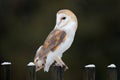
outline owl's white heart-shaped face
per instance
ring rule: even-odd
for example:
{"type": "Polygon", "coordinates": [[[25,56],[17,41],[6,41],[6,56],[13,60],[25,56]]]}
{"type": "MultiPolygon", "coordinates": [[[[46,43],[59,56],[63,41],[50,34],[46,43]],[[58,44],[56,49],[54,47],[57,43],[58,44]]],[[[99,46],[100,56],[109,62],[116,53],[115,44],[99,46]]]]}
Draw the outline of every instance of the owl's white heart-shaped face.
{"type": "MultiPolygon", "coordinates": [[[[76,25],[72,27],[78,28],[77,27],[77,19],[73,12],[69,10],[65,9],[66,10],[62,10],[58,11],[57,15],[56,16],[56,24],[55,28],[60,29],[65,27],[67,26],[73,25],[71,24],[76,25]]],[[[70,27],[68,27],[68,28],[69,28],[70,27]]]]}
{"type": "Polygon", "coordinates": [[[57,14],[56,25],[60,27],[62,27],[68,24],[71,19],[70,16],[69,16],[65,14],[61,13],[62,14],[57,14]]]}

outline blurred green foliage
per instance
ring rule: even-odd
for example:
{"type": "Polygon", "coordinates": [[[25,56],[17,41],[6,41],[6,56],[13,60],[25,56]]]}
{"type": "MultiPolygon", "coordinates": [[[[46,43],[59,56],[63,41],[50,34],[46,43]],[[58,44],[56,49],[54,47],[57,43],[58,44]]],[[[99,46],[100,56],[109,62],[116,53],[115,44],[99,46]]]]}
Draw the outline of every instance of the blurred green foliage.
{"type": "MultiPolygon", "coordinates": [[[[120,64],[120,57],[119,59],[120,53],[120,0],[50,0],[52,1],[46,0],[0,0],[0,54],[0,62],[7,61],[11,61],[13,65],[12,66],[12,80],[27,80],[27,69],[26,65],[31,61],[33,61],[35,53],[38,47],[42,44],[49,33],[54,27],[55,23],[56,13],[58,10],[66,8],[72,10],[76,15],[78,19],[78,23],[79,25],[76,34],[74,42],[72,46],[69,50],[64,53],[63,57],[63,61],[68,65],[69,69],[69,70],[65,72],[65,80],[79,80],[83,79],[82,74],[83,69],[86,64],[88,64],[92,63],[96,65],[96,79],[99,80],[106,80],[106,66],[112,63],[116,64],[119,70],[120,64]]],[[[38,79],[43,80],[50,80],[50,72],[48,73],[44,73],[42,69],[41,71],[37,72],[37,75],[38,79]]]]}

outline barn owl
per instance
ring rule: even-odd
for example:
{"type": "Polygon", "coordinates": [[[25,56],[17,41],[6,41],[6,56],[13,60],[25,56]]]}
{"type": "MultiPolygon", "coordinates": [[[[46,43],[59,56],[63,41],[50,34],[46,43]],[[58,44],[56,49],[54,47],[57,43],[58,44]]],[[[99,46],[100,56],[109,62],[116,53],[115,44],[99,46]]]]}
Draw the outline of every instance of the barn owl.
{"type": "Polygon", "coordinates": [[[34,62],[36,66],[36,71],[38,71],[43,68],[44,68],[44,71],[48,72],[50,67],[54,62],[55,61],[57,66],[65,67],[65,69],[68,69],[67,65],[63,62],[61,58],[63,54],[66,50],[70,48],[70,47],[73,42],[74,38],[77,28],[78,22],[77,24],[77,19],[74,13],[71,11],[67,9],[61,9],[63,10],[59,10],[56,15],[56,24],[54,28],[50,33],[43,44],[43,45],[40,46],[37,51],[34,59],[34,62]]]}

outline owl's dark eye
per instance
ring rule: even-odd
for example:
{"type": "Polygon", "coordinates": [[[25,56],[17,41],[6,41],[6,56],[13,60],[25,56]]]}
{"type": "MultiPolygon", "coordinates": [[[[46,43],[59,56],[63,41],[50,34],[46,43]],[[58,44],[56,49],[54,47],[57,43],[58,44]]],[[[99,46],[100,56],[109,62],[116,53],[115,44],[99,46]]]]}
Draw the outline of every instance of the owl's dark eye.
{"type": "Polygon", "coordinates": [[[62,17],[62,20],[65,20],[66,18],[67,17],[62,17]]]}

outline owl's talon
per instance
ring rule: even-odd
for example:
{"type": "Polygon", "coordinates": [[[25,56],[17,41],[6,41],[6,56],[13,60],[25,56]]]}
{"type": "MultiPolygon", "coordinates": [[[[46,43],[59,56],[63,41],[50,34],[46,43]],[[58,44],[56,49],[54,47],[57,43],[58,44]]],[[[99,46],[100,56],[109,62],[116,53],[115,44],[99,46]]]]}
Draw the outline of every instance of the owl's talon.
{"type": "Polygon", "coordinates": [[[67,65],[62,66],[65,67],[64,70],[65,72],[68,68],[69,69],[67,65]]]}
{"type": "Polygon", "coordinates": [[[59,66],[65,69],[64,70],[65,72],[68,68],[69,69],[67,65],[63,64],[54,63],[56,64],[53,66],[59,66]]]}

